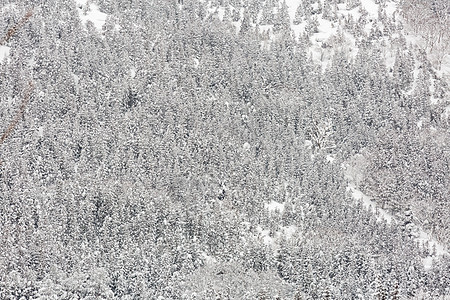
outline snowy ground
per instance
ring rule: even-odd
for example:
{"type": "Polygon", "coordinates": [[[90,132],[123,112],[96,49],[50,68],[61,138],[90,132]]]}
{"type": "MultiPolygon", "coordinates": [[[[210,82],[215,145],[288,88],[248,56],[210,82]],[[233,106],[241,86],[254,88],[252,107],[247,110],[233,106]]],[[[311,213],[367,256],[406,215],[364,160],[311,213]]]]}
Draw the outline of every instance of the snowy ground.
{"type": "Polygon", "coordinates": [[[4,46],[0,46],[0,63],[2,63],[6,57],[7,59],[8,55],[9,57],[10,47],[4,46]]]}
{"type": "Polygon", "coordinates": [[[273,200],[269,203],[266,203],[264,206],[268,211],[272,213],[273,212],[277,212],[282,214],[284,210],[285,206],[284,203],[280,203],[273,200]]]}
{"type": "Polygon", "coordinates": [[[94,25],[94,26],[97,30],[102,31],[103,26],[106,22],[107,14],[104,13],[100,11],[98,6],[90,1],[84,0],[76,0],[76,2],[80,18],[83,24],[86,24],[87,21],[91,21],[94,25]]]}
{"type": "MultiPolygon", "coordinates": [[[[294,225],[284,226],[280,226],[277,231],[272,233],[267,229],[263,229],[261,225],[257,225],[256,228],[257,237],[266,245],[276,249],[279,247],[279,243],[282,238],[290,239],[294,237],[294,235],[300,233],[298,227],[294,225]]],[[[270,215],[279,214],[281,215],[285,209],[285,203],[280,203],[272,200],[270,203],[266,203],[264,206],[266,210],[270,215]]]]}
{"type": "Polygon", "coordinates": [[[377,214],[377,221],[380,222],[384,220],[389,224],[393,223],[392,222],[393,216],[385,210],[379,207],[370,197],[366,195],[355,187],[355,185],[353,182],[349,182],[349,184],[347,188],[347,190],[351,192],[352,196],[355,200],[360,201],[365,209],[372,212],[372,213],[377,214]]]}
{"type": "Polygon", "coordinates": [[[268,246],[273,247],[271,248],[276,249],[279,247],[279,243],[282,238],[290,239],[293,238],[296,233],[298,233],[298,229],[297,226],[293,225],[288,225],[290,226],[281,226],[279,231],[277,231],[272,235],[270,234],[270,230],[266,229],[264,229],[260,226],[256,226],[257,237],[262,240],[263,243],[268,246]]]}

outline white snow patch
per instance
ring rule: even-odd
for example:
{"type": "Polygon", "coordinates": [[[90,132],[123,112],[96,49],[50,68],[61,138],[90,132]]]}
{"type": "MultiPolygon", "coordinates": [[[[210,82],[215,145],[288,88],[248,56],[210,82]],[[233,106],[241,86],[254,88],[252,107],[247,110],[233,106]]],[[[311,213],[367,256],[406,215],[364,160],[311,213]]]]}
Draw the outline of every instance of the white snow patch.
{"type": "Polygon", "coordinates": [[[219,7],[217,10],[218,18],[219,16],[220,21],[223,21],[223,18],[225,14],[225,8],[223,7],[219,7]]]}
{"type": "Polygon", "coordinates": [[[36,61],[34,57],[32,57],[27,60],[28,66],[32,68],[36,66],[37,65],[36,61]]]}
{"type": "Polygon", "coordinates": [[[422,128],[423,124],[423,119],[421,119],[417,122],[417,126],[420,130],[422,128]]]}
{"type": "Polygon", "coordinates": [[[133,67],[131,68],[130,69],[129,74],[131,78],[134,78],[136,75],[137,69],[133,67]]]}
{"type": "Polygon", "coordinates": [[[285,207],[285,203],[280,203],[276,201],[273,200],[269,203],[264,204],[265,209],[266,209],[270,212],[276,212],[278,211],[281,215],[284,211],[285,207]]]}
{"type": "Polygon", "coordinates": [[[408,91],[405,92],[406,95],[413,95],[414,90],[416,89],[417,83],[417,79],[419,75],[420,70],[419,69],[418,63],[416,61],[415,65],[415,69],[413,71],[413,79],[411,87],[408,91]]]}
{"type": "Polygon", "coordinates": [[[207,264],[215,264],[217,261],[214,257],[209,255],[205,252],[203,251],[201,254],[201,255],[207,264]]]}
{"type": "Polygon", "coordinates": [[[432,268],[433,262],[441,256],[449,256],[450,254],[445,248],[445,247],[433,238],[430,234],[426,232],[420,227],[414,224],[412,231],[415,238],[414,240],[418,242],[422,245],[428,245],[428,250],[432,253],[425,258],[424,257],[423,262],[424,267],[426,270],[432,268]]]}
{"type": "Polygon", "coordinates": [[[269,235],[270,231],[271,230],[263,230],[261,226],[257,226],[256,229],[258,233],[258,237],[262,239],[264,244],[269,246],[272,245],[273,247],[274,243],[274,239],[269,235]]]}
{"type": "Polygon", "coordinates": [[[44,135],[44,128],[45,127],[41,126],[37,128],[39,129],[38,130],[37,134],[39,137],[43,137],[44,135]]]}
{"type": "Polygon", "coordinates": [[[78,75],[74,74],[72,74],[74,82],[75,88],[76,93],[79,93],[79,81],[80,79],[78,75]]]}
{"type": "Polygon", "coordinates": [[[385,62],[387,69],[393,68],[393,67],[395,63],[395,56],[393,52],[386,49],[383,50],[385,50],[384,54],[385,62]]]}
{"type": "Polygon", "coordinates": [[[76,2],[80,18],[84,25],[87,21],[91,21],[94,25],[94,26],[97,30],[102,31],[103,26],[105,23],[108,15],[100,11],[98,6],[94,3],[89,3],[89,5],[87,0],[76,0],[76,2]]]}
{"type": "Polygon", "coordinates": [[[294,20],[296,11],[301,2],[298,0],[286,0],[286,4],[288,7],[288,12],[291,20],[294,20]]]}
{"type": "Polygon", "coordinates": [[[323,48],[323,45],[326,44],[332,35],[336,34],[337,29],[332,27],[332,23],[330,21],[322,19],[318,19],[319,26],[318,27],[319,32],[312,35],[310,39],[312,43],[312,45],[309,50],[309,54],[312,58],[314,62],[321,64],[322,72],[327,68],[329,60],[330,54],[331,53],[327,53],[327,50],[323,48]]]}
{"type": "Polygon", "coordinates": [[[250,144],[247,142],[246,141],[243,145],[243,150],[245,151],[249,151],[251,148],[250,144]]]}
{"type": "Polygon", "coordinates": [[[298,231],[298,227],[294,225],[284,226],[280,227],[280,230],[273,233],[274,238],[270,236],[270,230],[266,229],[265,231],[259,224],[256,228],[257,233],[257,237],[262,240],[265,245],[270,246],[276,249],[277,248],[279,247],[279,243],[282,237],[289,239],[293,238],[297,231],[298,231]]]}
{"type": "Polygon", "coordinates": [[[450,115],[450,106],[447,106],[445,109],[444,114],[443,112],[443,116],[445,119],[449,119],[450,115]]]}
{"type": "Polygon", "coordinates": [[[192,65],[194,68],[198,68],[200,64],[200,63],[199,59],[195,58],[192,58],[192,65]]]}
{"type": "MultiPolygon", "coordinates": [[[[288,7],[288,13],[290,18],[291,24],[291,28],[294,33],[294,36],[297,38],[302,34],[305,32],[306,23],[305,21],[299,24],[295,25],[293,23],[295,16],[296,11],[301,2],[302,1],[296,0],[286,0],[286,4],[288,7]]],[[[265,25],[268,26],[273,26],[271,25],[265,25]]]]}
{"type": "Polygon", "coordinates": [[[241,222],[241,224],[245,229],[246,231],[250,230],[251,226],[251,223],[246,221],[242,221],[244,222],[241,222]]]}
{"type": "Polygon", "coordinates": [[[2,63],[5,59],[6,58],[9,56],[10,51],[10,47],[6,46],[0,46],[0,63],[2,63]]]}
{"type": "Polygon", "coordinates": [[[288,239],[292,238],[294,234],[295,234],[298,229],[297,226],[293,225],[289,225],[291,226],[282,227],[282,231],[286,237],[288,239]]]}
{"type": "Polygon", "coordinates": [[[421,244],[429,244],[429,248],[430,252],[435,250],[435,253],[432,254],[436,256],[450,255],[450,253],[446,250],[444,246],[437,241],[428,233],[418,226],[414,226],[413,230],[415,237],[416,235],[415,241],[419,242],[421,244]]]}
{"type": "Polygon", "coordinates": [[[358,20],[361,16],[362,15],[357,6],[356,8],[355,8],[351,10],[343,9],[338,11],[338,13],[344,16],[348,16],[350,15],[355,19],[353,20],[358,20]]]}
{"type": "Polygon", "coordinates": [[[324,42],[337,32],[337,27],[333,28],[332,24],[330,21],[323,19],[319,18],[321,19],[318,19],[319,24],[318,28],[319,32],[314,34],[313,37],[314,40],[320,42],[324,42]]]}
{"type": "Polygon", "coordinates": [[[326,160],[331,163],[333,163],[335,160],[335,155],[328,154],[326,157],[326,160]]]}
{"type": "Polygon", "coordinates": [[[424,259],[423,260],[424,269],[427,270],[428,270],[432,268],[433,258],[429,256],[430,257],[428,257],[424,259]]]}
{"type": "Polygon", "coordinates": [[[383,209],[379,207],[378,206],[370,197],[366,195],[355,187],[354,183],[350,182],[347,188],[347,190],[351,191],[352,195],[353,198],[357,200],[362,202],[364,208],[367,210],[378,214],[377,219],[378,222],[384,220],[389,224],[393,223],[392,222],[393,216],[389,213],[383,209]]]}
{"type": "Polygon", "coordinates": [[[306,22],[302,22],[302,23],[296,25],[292,25],[291,27],[295,37],[298,38],[305,32],[306,24],[307,26],[306,22]]]}
{"type": "Polygon", "coordinates": [[[308,140],[305,140],[304,147],[305,145],[305,148],[311,149],[312,147],[312,141],[308,140]]]}
{"type": "Polygon", "coordinates": [[[361,3],[363,7],[368,13],[368,15],[374,18],[377,18],[378,16],[378,6],[374,1],[370,0],[361,0],[361,3]]]}
{"type": "Polygon", "coordinates": [[[387,2],[386,5],[385,10],[387,15],[390,16],[394,15],[394,14],[397,10],[397,4],[395,2],[391,1],[392,2],[387,2]]]}
{"type": "Polygon", "coordinates": [[[17,7],[16,6],[14,3],[10,3],[10,4],[5,5],[1,8],[1,12],[4,13],[9,10],[13,10],[17,7]]]}

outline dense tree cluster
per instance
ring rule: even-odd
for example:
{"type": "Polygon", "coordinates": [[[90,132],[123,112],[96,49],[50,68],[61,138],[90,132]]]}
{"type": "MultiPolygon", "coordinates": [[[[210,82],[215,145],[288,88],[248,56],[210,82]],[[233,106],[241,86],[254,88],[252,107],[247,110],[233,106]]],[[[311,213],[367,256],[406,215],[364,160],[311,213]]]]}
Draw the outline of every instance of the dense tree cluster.
{"type": "MultiPolygon", "coordinates": [[[[338,35],[331,41],[331,64],[323,70],[309,55],[310,37],[318,30],[318,15],[334,19],[339,1],[303,1],[297,10],[294,23],[308,22],[304,36],[294,37],[286,4],[273,1],[212,1],[210,5],[196,0],[115,1],[97,0],[98,6],[109,16],[100,32],[92,22],[81,23],[77,5],[48,0],[44,6],[30,1],[7,6],[0,22],[4,32],[34,5],[34,15],[8,43],[10,55],[0,66],[0,128],[7,128],[31,80],[35,89],[20,124],[0,147],[0,299],[28,298],[101,299],[269,299],[277,297],[284,299],[391,299],[450,296],[449,256],[436,257],[432,268],[424,270],[423,259],[433,254],[427,245],[417,245],[405,224],[381,222],[348,195],[342,165],[357,153],[363,153],[368,166],[361,187],[381,205],[400,215],[407,210],[447,246],[450,241],[449,177],[448,124],[445,114],[448,85],[439,79],[426,59],[401,42],[383,30],[364,31],[359,21],[344,20],[360,48],[355,57],[349,54],[338,35]],[[397,47],[394,67],[387,69],[379,42],[389,40],[397,47]],[[266,208],[272,202],[284,204],[284,209],[272,211],[266,208]],[[259,26],[272,25],[273,31],[268,35],[258,30],[259,26]],[[224,7],[223,19],[213,11],[224,7]]],[[[383,29],[396,24],[390,19],[385,19],[383,29]]],[[[350,8],[357,7],[360,1],[347,1],[350,8]]]]}

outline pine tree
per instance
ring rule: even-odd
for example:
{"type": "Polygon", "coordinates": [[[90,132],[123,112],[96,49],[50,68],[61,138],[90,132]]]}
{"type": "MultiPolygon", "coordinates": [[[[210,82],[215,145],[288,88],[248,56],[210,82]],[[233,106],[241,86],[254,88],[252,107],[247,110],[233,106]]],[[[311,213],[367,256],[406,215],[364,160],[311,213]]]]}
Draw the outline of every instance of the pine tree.
{"type": "Polygon", "coordinates": [[[289,32],[290,30],[290,19],[288,11],[288,7],[285,0],[281,5],[281,7],[278,12],[275,16],[274,23],[274,31],[275,33],[282,32],[289,32]]]}
{"type": "Polygon", "coordinates": [[[293,22],[294,25],[298,25],[298,24],[302,23],[304,14],[303,11],[303,7],[302,3],[300,3],[297,8],[295,14],[293,22]]]}

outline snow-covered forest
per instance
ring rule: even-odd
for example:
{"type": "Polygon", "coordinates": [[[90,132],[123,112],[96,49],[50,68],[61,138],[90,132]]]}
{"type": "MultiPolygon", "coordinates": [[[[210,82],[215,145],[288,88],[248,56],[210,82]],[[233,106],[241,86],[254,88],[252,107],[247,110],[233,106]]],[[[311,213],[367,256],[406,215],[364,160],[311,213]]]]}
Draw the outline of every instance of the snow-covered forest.
{"type": "Polygon", "coordinates": [[[387,299],[450,299],[450,2],[446,0],[69,0],[1,0],[0,11],[0,299],[387,299]]]}

